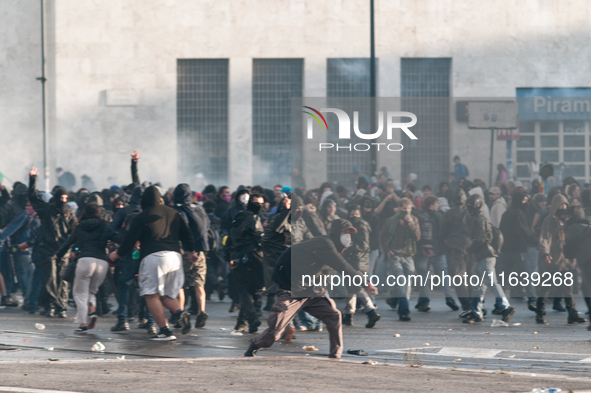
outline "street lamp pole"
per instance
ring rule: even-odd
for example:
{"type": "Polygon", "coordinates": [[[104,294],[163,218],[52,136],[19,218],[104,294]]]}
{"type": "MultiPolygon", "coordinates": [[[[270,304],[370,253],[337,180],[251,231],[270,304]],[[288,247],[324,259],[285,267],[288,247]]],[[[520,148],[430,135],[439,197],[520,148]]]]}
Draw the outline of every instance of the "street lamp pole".
{"type": "Polygon", "coordinates": [[[40,0],[41,20],[41,77],[37,78],[42,84],[42,121],[43,143],[43,168],[45,180],[45,191],[50,192],[50,178],[48,162],[47,120],[46,117],[46,80],[47,82],[45,71],[45,39],[44,16],[44,0],[40,0]]]}
{"type": "MultiPolygon", "coordinates": [[[[376,131],[376,79],[376,69],[375,46],[375,37],[374,14],[374,0],[370,0],[370,129],[372,133],[376,131]]],[[[377,172],[377,151],[374,149],[370,149],[371,155],[371,176],[375,176],[377,172]]]]}

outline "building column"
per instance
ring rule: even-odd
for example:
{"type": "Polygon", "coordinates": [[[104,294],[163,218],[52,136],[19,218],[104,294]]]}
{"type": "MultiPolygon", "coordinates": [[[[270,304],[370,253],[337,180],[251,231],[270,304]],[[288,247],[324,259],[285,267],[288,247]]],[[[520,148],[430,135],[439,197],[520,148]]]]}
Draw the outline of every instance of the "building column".
{"type": "Polygon", "coordinates": [[[233,191],[240,185],[252,185],[253,173],[253,163],[252,158],[253,154],[252,121],[252,58],[231,58],[229,61],[229,83],[228,146],[228,168],[229,186],[233,191]]]}
{"type": "MultiPolygon", "coordinates": [[[[326,150],[322,152],[319,151],[318,144],[327,140],[326,130],[314,133],[314,139],[307,139],[306,133],[308,116],[306,115],[302,120],[303,144],[302,153],[303,157],[302,168],[302,174],[306,182],[307,189],[314,188],[319,186],[328,179],[327,168],[328,163],[326,150]]],[[[315,57],[311,58],[305,58],[304,65],[304,87],[303,92],[304,98],[304,104],[309,98],[320,97],[316,99],[308,100],[312,107],[317,106],[317,110],[326,105],[321,103],[325,103],[327,80],[326,81],[327,67],[327,61],[326,57],[315,57]]]]}

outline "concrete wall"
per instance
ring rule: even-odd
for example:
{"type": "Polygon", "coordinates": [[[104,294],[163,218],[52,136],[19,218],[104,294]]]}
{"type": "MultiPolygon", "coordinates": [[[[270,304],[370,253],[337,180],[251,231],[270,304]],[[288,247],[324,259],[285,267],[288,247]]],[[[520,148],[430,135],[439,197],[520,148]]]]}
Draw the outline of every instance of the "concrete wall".
{"type": "MultiPolygon", "coordinates": [[[[181,58],[229,58],[231,75],[230,94],[230,151],[237,151],[233,141],[249,143],[250,100],[247,92],[250,85],[249,58],[304,57],[306,94],[323,94],[323,59],[330,57],[367,57],[369,53],[369,2],[365,0],[260,0],[256,1],[186,0],[110,0],[107,5],[101,1],[48,0],[50,8],[55,6],[55,88],[53,92],[51,163],[72,171],[77,177],[87,172],[99,186],[129,182],[128,155],[134,147],[141,149],[140,176],[170,186],[178,180],[176,174],[176,59],[181,58]],[[106,107],[104,101],[105,90],[125,89],[137,92],[137,106],[106,107]]],[[[510,2],[500,1],[477,2],[470,0],[376,0],[376,53],[380,60],[379,96],[398,96],[400,92],[400,57],[452,57],[452,94],[456,97],[512,97],[517,87],[591,87],[590,36],[591,4],[585,0],[562,2],[555,0],[510,2]]],[[[3,88],[0,93],[0,131],[11,143],[0,145],[0,170],[15,178],[22,178],[25,167],[40,161],[40,119],[39,86],[37,81],[39,38],[37,0],[5,0],[0,3],[0,63],[3,88]]],[[[473,176],[488,180],[489,132],[468,130],[463,124],[452,123],[451,155],[460,154],[473,176]]],[[[248,181],[253,170],[242,167],[244,160],[232,159],[230,171],[231,186],[248,181]]],[[[497,142],[495,148],[495,164],[505,160],[505,142],[497,142]]],[[[390,161],[395,166],[399,159],[393,157],[390,161]]]]}

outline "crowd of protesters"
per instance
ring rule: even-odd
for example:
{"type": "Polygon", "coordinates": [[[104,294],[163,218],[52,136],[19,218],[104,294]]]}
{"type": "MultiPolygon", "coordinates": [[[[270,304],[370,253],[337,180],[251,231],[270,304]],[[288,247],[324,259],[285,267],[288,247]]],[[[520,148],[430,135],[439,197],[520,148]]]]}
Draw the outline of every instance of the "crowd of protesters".
{"type": "MultiPolygon", "coordinates": [[[[69,306],[76,309],[76,334],[83,334],[94,328],[100,315],[115,311],[117,322],[110,330],[120,332],[130,330],[129,319],[136,315],[153,340],[175,340],[174,329],[189,333],[193,314],[196,329],[206,326],[206,301],[214,295],[231,298],[230,313],[238,312],[234,331],[257,333],[266,310],[268,328],[254,338],[245,355],[250,357],[279,339],[292,340],[295,331],[321,331],[324,327],[329,331],[331,357],[339,358],[342,351],[342,326],[353,326],[356,310],[367,315],[366,329],[374,327],[379,320],[376,287],[347,285],[335,289],[304,282],[302,276],[324,276],[343,273],[353,276],[419,275],[427,280],[430,274],[474,275],[492,277],[479,285],[445,283],[440,287],[446,305],[468,324],[482,322],[487,312],[483,304],[488,286],[496,298],[491,312],[507,323],[516,311],[509,301],[525,300],[537,323],[545,323],[546,300],[551,297],[553,310],[566,311],[568,324],[587,322],[576,310],[573,293],[581,292],[587,306],[591,310],[591,187],[566,177],[562,185],[549,188],[536,179],[526,184],[510,181],[502,164],[494,186],[488,187],[479,179],[469,180],[469,170],[456,155],[449,180],[441,182],[436,191],[410,174],[404,187],[383,168],[372,178],[357,173],[355,190],[328,182],[310,189],[296,173],[298,187],[275,185],[271,190],[258,186],[239,186],[236,190],[210,185],[196,193],[184,182],[168,190],[148,182],[141,183],[138,172],[139,151],[131,155],[131,184],[95,192],[92,180],[85,174],[84,183],[93,187],[74,191],[75,179],[59,167],[59,184],[49,192],[37,191],[37,168],[30,170],[28,186],[17,181],[10,192],[0,183],[0,280],[1,306],[19,307],[11,295],[20,289],[23,295],[23,311],[66,319],[69,306]],[[496,278],[500,274],[516,273],[526,278],[542,273],[572,273],[573,285],[536,286],[531,280],[518,280],[518,286],[496,278]],[[338,310],[333,298],[346,298],[344,310],[338,310]],[[111,295],[116,296],[117,310],[108,302],[111,295]]],[[[397,310],[400,322],[411,322],[411,298],[418,295],[415,310],[428,313],[433,292],[427,284],[413,289],[407,284],[385,288],[385,306],[397,310]]]]}

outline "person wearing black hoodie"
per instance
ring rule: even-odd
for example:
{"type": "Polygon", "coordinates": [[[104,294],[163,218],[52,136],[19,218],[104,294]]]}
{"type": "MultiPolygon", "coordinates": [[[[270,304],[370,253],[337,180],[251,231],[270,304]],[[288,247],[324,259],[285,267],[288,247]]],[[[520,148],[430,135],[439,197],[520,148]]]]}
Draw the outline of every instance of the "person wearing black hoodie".
{"type": "Polygon", "coordinates": [[[61,318],[67,318],[66,311],[68,296],[68,283],[61,278],[61,271],[66,267],[68,262],[67,258],[53,259],[54,254],[72,233],[76,218],[74,210],[67,205],[68,195],[64,188],[58,187],[55,191],[49,203],[44,202],[36,188],[36,181],[38,173],[37,168],[33,167],[30,172],[28,195],[32,206],[41,220],[41,226],[37,242],[37,246],[34,250],[32,260],[36,267],[42,269],[43,273],[44,286],[40,295],[47,317],[52,317],[56,314],[61,318]]]}
{"type": "MultiPolygon", "coordinates": [[[[529,278],[533,272],[537,271],[537,264],[531,267],[526,252],[529,247],[537,247],[538,242],[528,223],[525,211],[529,200],[529,194],[515,190],[513,193],[511,206],[502,216],[499,228],[503,234],[504,242],[502,248],[502,253],[503,267],[507,278],[511,273],[515,273],[522,277],[525,273],[529,278]]],[[[536,312],[536,293],[535,288],[532,282],[528,280],[530,285],[522,287],[528,299],[528,308],[532,311],[536,312]]]]}
{"type": "Polygon", "coordinates": [[[485,278],[477,285],[472,285],[470,302],[471,308],[471,313],[463,321],[463,323],[472,324],[476,322],[482,322],[484,316],[483,305],[487,288],[491,286],[493,291],[500,302],[497,302],[503,322],[508,323],[510,319],[515,312],[515,308],[510,306],[502,288],[497,281],[495,267],[496,263],[497,251],[493,248],[494,234],[494,230],[492,225],[483,215],[485,203],[484,199],[478,194],[475,194],[470,196],[466,202],[466,208],[469,216],[467,222],[471,230],[470,246],[466,250],[475,262],[473,269],[473,275],[485,278]]]}
{"type": "MultiPolygon", "coordinates": [[[[324,296],[326,289],[323,285],[315,285],[314,281],[324,276],[319,275],[327,266],[352,278],[364,275],[348,264],[341,254],[341,250],[346,249],[351,243],[351,236],[357,231],[348,220],[338,219],[332,222],[330,236],[320,236],[298,243],[282,253],[276,265],[272,279],[280,286],[276,293],[275,302],[267,321],[269,327],[253,339],[244,356],[249,357],[256,356],[258,349],[267,348],[277,341],[299,311],[304,310],[325,323],[329,334],[330,349],[329,358],[340,358],[343,350],[342,325],[341,314],[333,300],[324,296]]],[[[377,288],[367,285],[366,289],[370,295],[377,295],[377,288]]],[[[361,276],[362,286],[366,286],[361,276]]]]}
{"type": "Polygon", "coordinates": [[[73,294],[77,311],[75,323],[80,323],[79,327],[73,333],[84,334],[95,327],[97,318],[96,309],[96,295],[107,274],[108,266],[106,251],[106,241],[102,241],[102,235],[107,223],[102,217],[102,212],[99,206],[93,203],[89,203],[85,207],[82,215],[78,220],[75,230],[56,252],[56,258],[60,259],[75,245],[77,249],[77,258],[73,288],[73,294]]]}
{"type": "MultiPolygon", "coordinates": [[[[199,204],[194,204],[191,190],[189,185],[185,183],[181,183],[175,188],[173,194],[174,204],[173,208],[177,210],[184,219],[192,233],[198,259],[194,262],[189,259],[188,254],[183,254],[183,268],[185,276],[184,288],[194,289],[197,305],[197,314],[195,327],[200,328],[205,326],[208,315],[205,311],[206,295],[204,289],[207,271],[207,265],[205,253],[209,251],[208,235],[209,223],[209,219],[204,209],[199,204]]],[[[180,308],[184,309],[185,302],[184,291],[180,291],[179,296],[180,308]]]]}
{"type": "Polygon", "coordinates": [[[139,240],[140,244],[139,256],[141,261],[139,273],[140,296],[145,296],[148,307],[157,324],[160,328],[160,332],[150,338],[161,342],[177,339],[169,329],[165,314],[164,306],[173,313],[172,322],[181,321],[182,333],[186,334],[190,329],[189,313],[181,311],[177,298],[184,282],[184,275],[182,267],[181,242],[185,253],[189,253],[192,261],[197,261],[197,255],[194,251],[194,244],[193,235],[181,215],[174,209],[163,205],[164,201],[156,186],[150,186],[144,192],[141,199],[142,212],[135,218],[119,249],[110,254],[110,260],[114,261],[131,253],[139,240]]]}
{"type": "Polygon", "coordinates": [[[252,194],[245,210],[240,212],[233,221],[226,243],[226,257],[235,278],[240,301],[240,312],[236,323],[235,330],[244,330],[247,321],[250,333],[255,333],[261,323],[252,301],[260,298],[259,292],[265,288],[263,268],[263,254],[262,250],[263,226],[260,216],[263,204],[263,197],[257,194],[252,194]]]}
{"type": "Polygon", "coordinates": [[[216,205],[215,214],[217,217],[222,218],[227,210],[230,206],[230,202],[232,201],[231,192],[228,186],[221,186],[218,191],[215,197],[214,201],[216,205]]]}
{"type": "MultiPolygon", "coordinates": [[[[222,238],[222,245],[225,246],[230,229],[237,214],[245,209],[250,197],[250,193],[246,187],[240,184],[235,192],[231,206],[225,210],[224,214],[221,216],[220,234],[222,238]]],[[[228,288],[228,294],[232,300],[232,303],[229,310],[230,313],[237,311],[239,308],[240,301],[234,272],[230,270],[227,276],[228,288]]]]}

